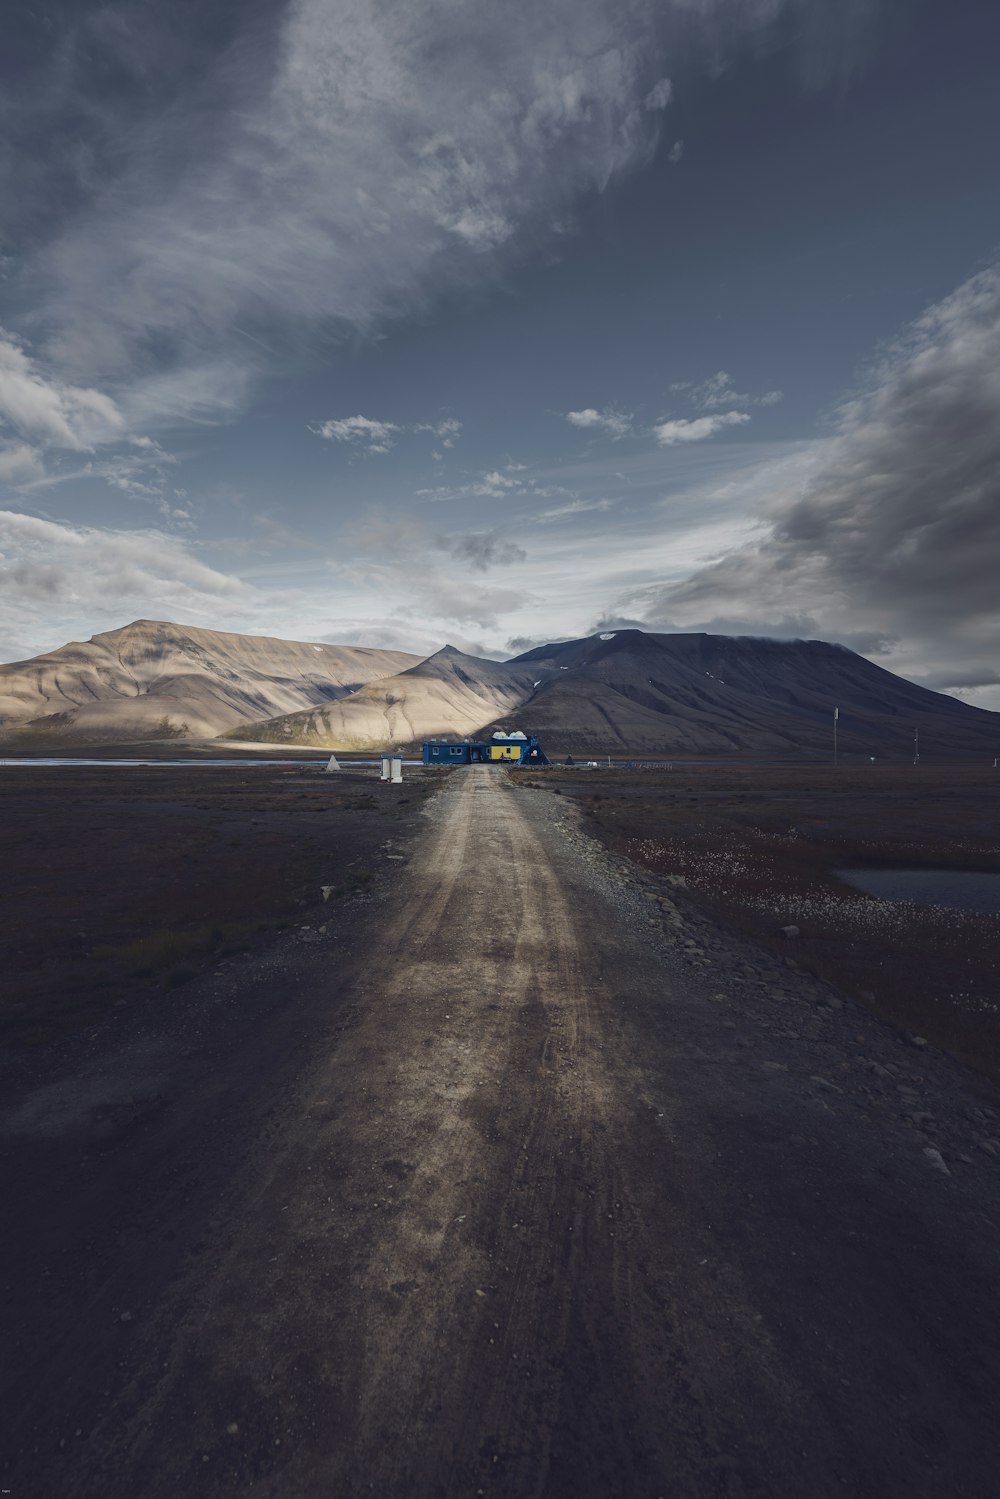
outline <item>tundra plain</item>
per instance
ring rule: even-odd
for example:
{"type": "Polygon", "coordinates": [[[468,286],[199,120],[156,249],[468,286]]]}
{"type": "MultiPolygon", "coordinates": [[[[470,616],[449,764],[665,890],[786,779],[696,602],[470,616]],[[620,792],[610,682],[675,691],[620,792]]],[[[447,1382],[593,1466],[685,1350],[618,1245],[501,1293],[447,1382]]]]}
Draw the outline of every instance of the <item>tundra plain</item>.
{"type": "MultiPolygon", "coordinates": [[[[706,824],[757,847],[754,825],[825,803],[827,823],[872,829],[874,803],[822,773],[732,771],[413,771],[400,789],[379,785],[372,771],[265,767],[86,771],[67,796],[69,770],[16,769],[4,781],[37,911],[47,914],[55,952],[62,926],[82,919],[108,994],[15,1023],[2,1054],[0,1189],[16,1216],[0,1260],[5,1299],[3,1486],[82,1499],[384,1494],[602,1499],[673,1493],[700,1499],[854,1494],[866,1499],[992,1497],[997,1463],[1000,1093],[988,1066],[963,1063],[824,974],[816,931],[781,940],[698,887],[706,824]],[[181,978],[170,965],[124,974],[121,936],[226,924],[232,884],[261,926],[222,947],[189,945],[181,978]],[[109,829],[102,857],[134,847],[119,884],[103,891],[89,874],[99,829],[109,829]],[[43,822],[53,842],[26,836],[43,822]]],[[[920,785],[881,781],[882,829],[910,844],[919,807],[947,798],[935,828],[964,858],[990,791],[982,775],[955,786],[924,771],[920,785]]],[[[816,853],[802,861],[811,884],[827,876],[816,853]]]]}

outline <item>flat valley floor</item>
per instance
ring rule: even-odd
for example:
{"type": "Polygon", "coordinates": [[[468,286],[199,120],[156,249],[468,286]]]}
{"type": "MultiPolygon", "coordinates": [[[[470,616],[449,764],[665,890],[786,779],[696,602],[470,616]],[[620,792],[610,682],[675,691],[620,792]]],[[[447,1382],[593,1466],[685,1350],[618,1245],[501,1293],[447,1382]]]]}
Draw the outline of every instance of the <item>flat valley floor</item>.
{"type": "Polygon", "coordinates": [[[1000,1466],[1000,1121],[994,1085],[931,1048],[916,1049],[862,1008],[666,897],[662,886],[585,835],[575,808],[485,767],[452,774],[412,821],[374,900],[309,919],[304,930],[183,984],[169,1006],[119,1011],[59,1048],[47,1072],[15,1050],[4,1064],[0,1176],[7,1219],[0,1270],[5,1301],[0,1470],[4,1491],[53,1499],[163,1499],[194,1496],[621,1499],[993,1498],[1000,1466]]]}

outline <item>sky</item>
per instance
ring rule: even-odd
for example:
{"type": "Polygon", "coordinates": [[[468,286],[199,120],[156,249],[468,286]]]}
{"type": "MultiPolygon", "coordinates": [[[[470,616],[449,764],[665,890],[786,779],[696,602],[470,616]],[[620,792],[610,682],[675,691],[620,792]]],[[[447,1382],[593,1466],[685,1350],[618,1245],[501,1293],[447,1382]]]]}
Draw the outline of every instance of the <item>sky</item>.
{"type": "Polygon", "coordinates": [[[18,660],[143,616],[217,629],[430,652],[446,642],[492,658],[615,626],[837,640],[909,678],[1000,710],[1000,90],[996,86],[1000,7],[989,0],[526,0],[8,0],[0,65],[0,660],[18,660]]]}

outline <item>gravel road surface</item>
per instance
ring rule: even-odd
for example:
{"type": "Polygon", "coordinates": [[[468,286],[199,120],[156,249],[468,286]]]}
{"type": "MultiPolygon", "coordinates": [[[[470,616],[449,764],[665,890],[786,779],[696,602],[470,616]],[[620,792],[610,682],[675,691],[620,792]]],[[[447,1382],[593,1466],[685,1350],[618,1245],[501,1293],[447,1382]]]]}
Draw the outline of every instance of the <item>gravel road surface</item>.
{"type": "Polygon", "coordinates": [[[476,767],[452,774],[375,901],[315,924],[266,958],[237,962],[187,988],[169,1022],[117,1021],[64,1052],[52,1077],[11,1062],[3,1073],[0,1180],[7,1217],[1,1263],[8,1351],[0,1383],[2,1489],[34,1499],[155,1499],[251,1495],[279,1499],[454,1496],[690,1499],[993,1498],[998,1486],[1000,1114],[990,1085],[705,920],[677,892],[604,853],[558,796],[519,788],[507,773],[476,767]]]}

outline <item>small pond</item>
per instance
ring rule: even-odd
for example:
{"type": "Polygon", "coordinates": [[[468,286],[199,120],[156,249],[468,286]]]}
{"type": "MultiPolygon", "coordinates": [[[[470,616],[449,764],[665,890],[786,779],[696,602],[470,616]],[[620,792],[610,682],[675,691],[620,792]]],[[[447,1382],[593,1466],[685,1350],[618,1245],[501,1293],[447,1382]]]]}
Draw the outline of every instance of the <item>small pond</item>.
{"type": "Polygon", "coordinates": [[[865,893],[889,901],[906,901],[963,911],[995,914],[1000,913],[1000,873],[989,872],[923,869],[865,869],[837,869],[838,877],[865,893]]]}

